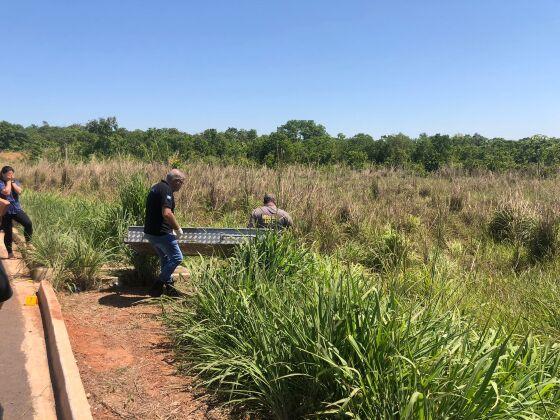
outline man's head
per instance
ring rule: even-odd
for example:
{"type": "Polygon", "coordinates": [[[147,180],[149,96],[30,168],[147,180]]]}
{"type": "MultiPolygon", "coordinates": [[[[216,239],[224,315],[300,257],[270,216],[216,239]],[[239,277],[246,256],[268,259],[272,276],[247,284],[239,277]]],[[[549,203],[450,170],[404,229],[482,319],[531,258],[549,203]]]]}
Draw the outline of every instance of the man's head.
{"type": "Polygon", "coordinates": [[[183,184],[185,180],[185,174],[181,171],[177,169],[172,169],[166,176],[166,180],[170,187],[171,187],[172,191],[179,191],[183,184]]]}
{"type": "Polygon", "coordinates": [[[264,196],[263,201],[264,205],[272,204],[276,205],[276,197],[271,193],[266,193],[264,196]]]}

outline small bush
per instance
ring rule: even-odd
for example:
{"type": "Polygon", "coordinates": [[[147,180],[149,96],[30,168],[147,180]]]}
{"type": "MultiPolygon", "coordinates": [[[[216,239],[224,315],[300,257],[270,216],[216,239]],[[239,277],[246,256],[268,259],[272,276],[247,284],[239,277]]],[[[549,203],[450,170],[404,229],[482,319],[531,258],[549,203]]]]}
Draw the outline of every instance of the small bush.
{"type": "Polygon", "coordinates": [[[39,234],[34,239],[34,247],[28,250],[26,256],[28,262],[33,266],[43,266],[52,268],[54,273],[53,285],[57,290],[66,289],[72,291],[81,291],[93,289],[98,286],[103,266],[114,258],[114,254],[106,242],[100,243],[93,243],[85,237],[69,233],[62,232],[57,235],[49,235],[39,234]]]}
{"type": "Polygon", "coordinates": [[[537,222],[534,226],[526,243],[528,255],[529,259],[534,262],[541,261],[547,257],[547,256],[554,255],[558,248],[558,225],[557,220],[548,215],[537,222]]]}
{"type": "Polygon", "coordinates": [[[28,264],[32,267],[42,266],[47,267],[54,267],[60,258],[67,251],[69,239],[64,233],[57,235],[46,235],[36,234],[33,239],[33,247],[29,247],[25,249],[25,257],[28,264]]]}

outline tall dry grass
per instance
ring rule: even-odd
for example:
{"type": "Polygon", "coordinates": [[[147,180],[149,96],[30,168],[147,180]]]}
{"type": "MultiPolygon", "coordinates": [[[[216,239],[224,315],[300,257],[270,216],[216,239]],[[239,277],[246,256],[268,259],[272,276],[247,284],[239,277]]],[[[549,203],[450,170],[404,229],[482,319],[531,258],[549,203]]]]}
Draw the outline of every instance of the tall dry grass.
{"type": "MultiPolygon", "coordinates": [[[[420,218],[423,225],[430,226],[443,216],[451,221],[449,228],[457,234],[472,235],[461,228],[472,226],[479,227],[489,220],[499,203],[510,201],[523,201],[531,203],[540,210],[558,214],[560,207],[560,184],[557,178],[541,179],[512,174],[495,175],[490,173],[468,176],[453,172],[424,176],[411,172],[387,169],[350,170],[342,167],[325,167],[291,166],[275,169],[261,167],[219,166],[200,163],[185,165],[187,180],[183,189],[177,194],[178,212],[185,222],[192,225],[245,224],[251,209],[259,204],[264,193],[270,191],[277,195],[279,205],[291,213],[296,221],[296,232],[319,241],[326,250],[332,250],[349,229],[355,234],[357,227],[381,227],[387,224],[401,226],[412,216],[420,218]]],[[[18,176],[27,186],[39,191],[57,190],[68,195],[83,194],[105,200],[117,199],[119,185],[137,173],[147,184],[156,182],[164,176],[169,167],[160,163],[146,163],[126,159],[114,160],[63,164],[44,161],[18,167],[18,176]]]]}
{"type": "MultiPolygon", "coordinates": [[[[370,168],[359,170],[337,167],[290,166],[273,169],[264,167],[228,166],[193,163],[183,167],[188,179],[177,196],[177,213],[182,224],[189,226],[245,226],[251,209],[260,204],[262,195],[269,190],[277,195],[279,205],[291,213],[295,221],[295,235],[315,250],[336,255],[345,260],[359,263],[381,276],[394,271],[403,279],[399,285],[383,280],[389,287],[401,287],[412,290],[414,295],[429,298],[434,285],[410,279],[425,278],[424,271],[429,270],[433,279],[437,277],[451,289],[456,285],[462,292],[461,298],[449,297],[449,305],[460,305],[477,311],[483,318],[491,314],[500,319],[521,319],[521,323],[560,335],[558,324],[549,309],[560,304],[560,297],[549,293],[560,271],[554,236],[558,226],[555,221],[560,213],[560,178],[539,178],[519,173],[465,175],[457,171],[448,170],[426,176],[400,170],[370,168]],[[504,243],[493,240],[490,230],[492,220],[504,205],[520,202],[533,217],[535,228],[525,242],[504,243]]],[[[169,169],[168,165],[123,159],[83,163],[55,163],[43,161],[16,167],[17,175],[25,186],[48,195],[54,190],[63,197],[86,197],[104,203],[120,203],[120,193],[133,178],[147,186],[161,179],[169,169]]]]}

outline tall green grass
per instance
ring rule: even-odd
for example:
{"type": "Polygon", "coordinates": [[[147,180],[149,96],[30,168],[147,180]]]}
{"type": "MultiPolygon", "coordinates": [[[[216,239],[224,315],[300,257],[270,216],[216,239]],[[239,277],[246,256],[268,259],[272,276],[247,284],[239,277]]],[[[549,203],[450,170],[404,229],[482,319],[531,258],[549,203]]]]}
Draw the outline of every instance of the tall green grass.
{"type": "Polygon", "coordinates": [[[168,307],[164,315],[180,356],[188,368],[200,375],[205,385],[215,389],[229,401],[278,419],[290,419],[317,416],[368,418],[554,418],[560,415],[560,347],[531,335],[519,336],[505,329],[476,324],[459,311],[451,311],[434,296],[430,301],[403,299],[396,292],[382,293],[364,269],[310,252],[287,235],[280,237],[272,235],[240,248],[236,254],[225,262],[210,261],[198,272],[194,281],[197,290],[192,297],[168,307]]]}
{"type": "Polygon", "coordinates": [[[31,264],[53,268],[53,285],[59,289],[64,288],[74,291],[95,288],[98,284],[104,265],[121,263],[137,265],[141,269],[139,278],[147,277],[152,278],[157,267],[149,258],[136,256],[123,242],[128,226],[142,223],[144,215],[144,204],[148,187],[141,177],[135,176],[118,187],[119,199],[113,202],[104,202],[84,196],[78,195],[71,197],[54,192],[50,193],[27,191],[24,197],[24,207],[32,217],[35,228],[33,247],[26,251],[25,257],[31,264]]]}
{"type": "Polygon", "coordinates": [[[27,191],[24,198],[24,207],[34,222],[34,231],[33,246],[23,254],[32,266],[45,266],[53,269],[53,284],[57,289],[85,290],[98,286],[103,265],[123,258],[122,250],[117,236],[123,228],[114,217],[117,210],[114,205],[107,204],[81,197],[67,197],[54,193],[40,193],[27,191]]]}

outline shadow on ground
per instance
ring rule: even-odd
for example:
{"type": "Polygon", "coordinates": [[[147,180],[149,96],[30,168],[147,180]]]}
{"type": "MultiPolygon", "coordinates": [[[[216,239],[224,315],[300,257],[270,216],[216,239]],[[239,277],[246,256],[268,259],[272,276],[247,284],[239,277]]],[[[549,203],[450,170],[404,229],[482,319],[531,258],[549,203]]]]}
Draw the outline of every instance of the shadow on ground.
{"type": "Polygon", "coordinates": [[[109,306],[120,308],[129,307],[134,305],[142,301],[147,301],[151,298],[148,293],[148,289],[139,287],[138,288],[128,287],[110,286],[112,287],[100,290],[103,292],[114,292],[99,298],[98,302],[100,305],[109,306]]]}

